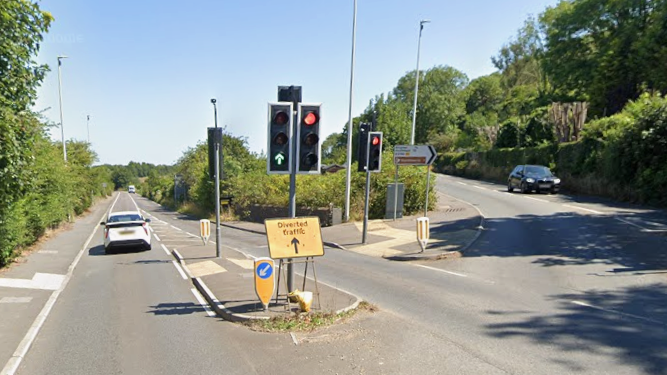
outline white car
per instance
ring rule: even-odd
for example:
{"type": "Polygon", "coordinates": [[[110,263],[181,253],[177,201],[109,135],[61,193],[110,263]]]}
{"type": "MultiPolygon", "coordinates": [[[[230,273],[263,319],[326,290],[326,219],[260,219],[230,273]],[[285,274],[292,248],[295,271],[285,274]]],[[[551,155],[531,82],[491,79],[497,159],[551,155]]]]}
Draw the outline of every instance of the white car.
{"type": "Polygon", "coordinates": [[[121,212],[114,212],[108,214],[106,222],[101,222],[100,225],[104,225],[104,242],[105,252],[109,253],[117,248],[139,247],[145,250],[151,250],[151,238],[149,225],[150,219],[144,217],[137,211],[123,211],[121,212]]]}
{"type": "Polygon", "coordinates": [[[134,185],[130,185],[128,188],[128,192],[130,193],[134,193],[132,194],[136,193],[136,189],[134,185]]]}

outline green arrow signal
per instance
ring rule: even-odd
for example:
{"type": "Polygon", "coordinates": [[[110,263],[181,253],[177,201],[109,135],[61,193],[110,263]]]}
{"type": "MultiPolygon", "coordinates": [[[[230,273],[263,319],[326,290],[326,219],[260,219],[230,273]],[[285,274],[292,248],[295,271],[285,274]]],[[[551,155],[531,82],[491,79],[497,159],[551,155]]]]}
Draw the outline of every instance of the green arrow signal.
{"type": "Polygon", "coordinates": [[[284,154],[283,153],[279,153],[274,157],[274,161],[275,159],[277,165],[282,165],[285,158],[284,154]]]}

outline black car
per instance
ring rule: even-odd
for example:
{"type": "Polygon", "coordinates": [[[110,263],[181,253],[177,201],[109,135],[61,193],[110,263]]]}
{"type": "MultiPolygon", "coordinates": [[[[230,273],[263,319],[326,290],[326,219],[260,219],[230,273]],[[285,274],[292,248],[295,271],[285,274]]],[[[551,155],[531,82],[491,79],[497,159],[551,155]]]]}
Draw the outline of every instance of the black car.
{"type": "Polygon", "coordinates": [[[560,189],[561,180],[552,173],[548,167],[537,165],[517,165],[509,176],[508,181],[507,189],[510,193],[517,187],[523,194],[528,193],[535,190],[538,193],[544,191],[552,193],[557,193],[560,189]]]}

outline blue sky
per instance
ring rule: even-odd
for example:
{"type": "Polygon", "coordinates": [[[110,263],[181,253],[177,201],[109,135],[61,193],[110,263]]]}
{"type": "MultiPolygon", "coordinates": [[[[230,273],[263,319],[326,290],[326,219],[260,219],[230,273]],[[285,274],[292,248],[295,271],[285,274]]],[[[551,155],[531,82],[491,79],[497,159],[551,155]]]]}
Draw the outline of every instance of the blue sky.
{"type": "MultiPolygon", "coordinates": [[[[69,55],[62,65],[65,139],[87,140],[86,116],[90,115],[90,141],[102,164],[126,164],[131,161],[172,165],[187,149],[206,139],[206,128],[213,125],[213,109],[209,99],[218,99],[219,125],[235,136],[246,136],[251,151],[260,152],[266,149],[266,103],[276,100],[277,85],[302,85],[304,102],[323,102],[322,136],[342,131],[348,115],[353,0],[224,1],[220,0],[125,0],[103,1],[77,0],[41,0],[40,7],[54,14],[55,20],[36,61],[49,64],[52,69],[38,93],[37,110],[52,107],[44,113],[52,122],[59,123],[57,55],[69,55]]],[[[450,65],[464,72],[471,79],[495,71],[490,59],[513,36],[529,15],[537,15],[558,0],[456,1],[428,0],[358,0],[357,37],[353,115],[359,115],[374,96],[390,91],[401,76],[415,68],[419,19],[431,19],[423,32],[420,68],[427,69],[436,65],[450,65]]],[[[60,140],[60,129],[54,129],[52,137],[60,140]]]]}

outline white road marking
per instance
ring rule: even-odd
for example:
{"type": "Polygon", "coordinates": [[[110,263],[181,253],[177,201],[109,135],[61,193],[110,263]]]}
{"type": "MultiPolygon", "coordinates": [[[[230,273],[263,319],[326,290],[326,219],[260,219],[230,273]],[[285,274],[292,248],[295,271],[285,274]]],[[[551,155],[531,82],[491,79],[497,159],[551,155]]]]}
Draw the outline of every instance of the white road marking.
{"type": "Polygon", "coordinates": [[[488,190],[487,188],[476,185],[473,185],[473,187],[484,190],[488,190]]]}
{"type": "Polygon", "coordinates": [[[43,254],[56,254],[59,252],[56,250],[41,250],[39,251],[38,252],[38,253],[43,254]]]}
{"type": "Polygon", "coordinates": [[[19,303],[28,303],[32,301],[32,297],[2,297],[4,298],[0,299],[0,304],[19,303]]]}
{"type": "Polygon", "coordinates": [[[590,209],[585,208],[583,207],[571,205],[565,204],[563,206],[570,208],[577,209],[589,212],[596,214],[603,214],[603,212],[598,211],[590,209]]]}
{"type": "Polygon", "coordinates": [[[290,332],[291,337],[293,342],[294,342],[295,345],[298,345],[298,342],[296,336],[293,332],[290,332]]]}
{"type": "Polygon", "coordinates": [[[195,235],[188,232],[186,232],[186,234],[192,237],[199,238],[201,237],[196,235],[195,235]]]}
{"type": "Polygon", "coordinates": [[[42,273],[36,273],[31,280],[23,279],[0,278],[0,287],[33,289],[52,290],[58,290],[64,282],[65,275],[50,274],[42,273]]]}
{"type": "Polygon", "coordinates": [[[161,244],[162,249],[164,250],[167,255],[171,255],[171,254],[167,248],[164,244],[161,244]]]}
{"type": "Polygon", "coordinates": [[[137,204],[130,194],[128,193],[127,193],[130,198],[132,202],[135,206],[137,211],[141,212],[139,211],[141,211],[137,204]]]}
{"type": "Polygon", "coordinates": [[[533,200],[543,202],[550,203],[550,201],[538,198],[531,197],[527,196],[524,197],[524,198],[533,200]]]}
{"type": "Polygon", "coordinates": [[[450,271],[445,270],[437,268],[417,264],[416,266],[432,270],[449,274],[461,277],[468,277],[467,275],[450,271]]]}
{"type": "Polygon", "coordinates": [[[208,315],[208,316],[213,317],[216,315],[210,308],[208,304],[200,294],[195,288],[192,288],[191,290],[193,294],[199,303],[204,309],[208,315]]]}
{"type": "MultiPolygon", "coordinates": [[[[77,265],[97,231],[100,228],[96,225],[76,257],[69,267],[66,275],[58,290],[54,291],[49,298],[15,351],[2,370],[0,374],[5,375],[14,375],[18,369],[23,359],[27,353],[61,293],[66,287],[77,265]]],[[[118,194],[109,211],[105,212],[97,222],[102,221],[106,213],[110,212],[121,194],[118,194]]]]}
{"type": "Polygon", "coordinates": [[[648,230],[648,229],[641,226],[637,224],[618,217],[616,217],[616,221],[617,220],[627,224],[634,226],[643,230],[648,230]]]}
{"type": "Polygon", "coordinates": [[[609,309],[607,309],[589,304],[585,302],[574,300],[570,302],[576,305],[582,306],[602,311],[619,315],[629,317],[640,320],[664,326],[667,326],[667,323],[657,320],[636,315],[609,309]]]}
{"type": "Polygon", "coordinates": [[[181,231],[183,230],[173,225],[169,225],[174,229],[175,229],[179,231],[181,231]]]}
{"type": "Polygon", "coordinates": [[[180,274],[183,279],[187,279],[187,276],[178,262],[174,260],[172,260],[173,265],[174,265],[180,274]]]}
{"type": "Polygon", "coordinates": [[[458,181],[456,182],[459,183],[459,184],[467,186],[468,184],[458,181]]]}
{"type": "Polygon", "coordinates": [[[157,234],[154,232],[153,234],[155,238],[157,241],[161,241],[157,234]]]}

